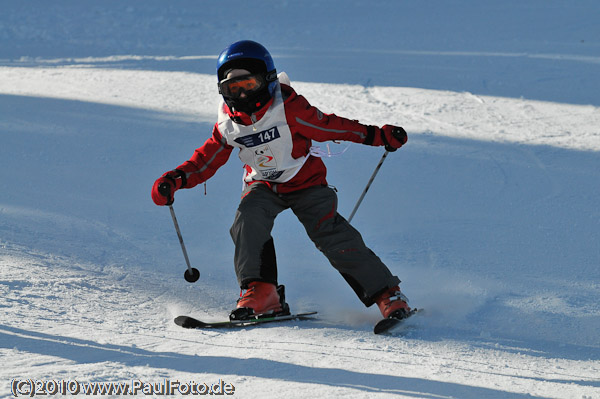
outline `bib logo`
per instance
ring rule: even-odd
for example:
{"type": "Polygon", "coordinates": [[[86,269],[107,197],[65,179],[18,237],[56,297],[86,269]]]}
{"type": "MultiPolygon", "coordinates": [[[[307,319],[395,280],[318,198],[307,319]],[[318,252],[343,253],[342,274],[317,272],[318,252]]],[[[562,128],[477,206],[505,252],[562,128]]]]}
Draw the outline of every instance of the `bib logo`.
{"type": "Polygon", "coordinates": [[[280,177],[283,173],[283,171],[277,171],[277,163],[272,151],[268,145],[264,145],[254,150],[255,164],[264,180],[275,180],[280,177]]]}
{"type": "Polygon", "coordinates": [[[254,150],[255,159],[255,163],[259,168],[263,169],[277,169],[277,164],[275,158],[269,146],[265,145],[254,150]]]}

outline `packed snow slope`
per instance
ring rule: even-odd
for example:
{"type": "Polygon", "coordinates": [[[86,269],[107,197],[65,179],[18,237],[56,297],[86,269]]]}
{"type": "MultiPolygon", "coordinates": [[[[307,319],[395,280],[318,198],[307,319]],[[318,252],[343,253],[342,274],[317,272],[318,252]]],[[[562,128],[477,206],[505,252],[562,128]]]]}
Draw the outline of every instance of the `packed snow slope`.
{"type": "MultiPolygon", "coordinates": [[[[0,26],[0,397],[11,397],[19,381],[114,382],[230,384],[241,398],[373,397],[424,398],[600,398],[600,44],[600,4],[596,1],[380,1],[226,2],[99,1],[1,1],[0,26]],[[202,273],[197,284],[184,282],[185,264],[168,210],[152,204],[149,191],[156,177],[182,163],[210,134],[219,100],[214,73],[216,56],[228,43],[245,38],[257,40],[271,50],[279,71],[287,71],[294,87],[319,109],[371,124],[401,124],[409,133],[408,145],[388,157],[353,221],[367,243],[402,280],[402,288],[414,306],[427,310],[390,336],[372,335],[379,311],[364,308],[343,280],[314,247],[291,212],[280,214],[274,232],[280,275],[293,311],[319,310],[319,320],[222,331],[188,331],[173,325],[172,318],[185,313],[209,320],[225,319],[239,293],[232,267],[233,247],[228,233],[239,199],[242,166],[235,155],[204,187],[177,192],[174,206],[193,265],[202,273]]],[[[384,150],[352,144],[343,155],[326,159],[330,183],[338,189],[340,214],[348,216],[384,150]]],[[[330,144],[331,152],[343,152],[347,144],[330,144]]]]}

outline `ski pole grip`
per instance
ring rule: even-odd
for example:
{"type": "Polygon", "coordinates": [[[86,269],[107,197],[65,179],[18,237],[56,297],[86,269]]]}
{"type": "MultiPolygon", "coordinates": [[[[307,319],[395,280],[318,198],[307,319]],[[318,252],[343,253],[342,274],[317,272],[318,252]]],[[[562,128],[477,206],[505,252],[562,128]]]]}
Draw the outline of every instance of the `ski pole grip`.
{"type": "Polygon", "coordinates": [[[170,186],[168,183],[164,182],[159,185],[158,190],[160,194],[166,197],[170,197],[170,190],[171,192],[170,186]]]}
{"type": "Polygon", "coordinates": [[[398,127],[393,129],[391,133],[394,138],[402,143],[402,145],[406,144],[406,143],[408,139],[406,131],[401,127],[398,127]]]}
{"type": "Polygon", "coordinates": [[[164,182],[158,186],[158,190],[160,194],[166,198],[166,205],[171,205],[174,201],[171,194],[171,187],[168,183],[164,182]]]}

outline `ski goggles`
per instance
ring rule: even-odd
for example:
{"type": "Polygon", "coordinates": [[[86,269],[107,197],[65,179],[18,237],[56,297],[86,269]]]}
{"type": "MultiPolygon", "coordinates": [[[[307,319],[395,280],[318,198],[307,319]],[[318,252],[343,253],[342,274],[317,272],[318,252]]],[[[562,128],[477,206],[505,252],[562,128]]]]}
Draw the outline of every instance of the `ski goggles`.
{"type": "Polygon", "coordinates": [[[266,80],[262,75],[256,74],[245,75],[222,80],[219,84],[220,93],[224,96],[230,98],[240,98],[243,92],[248,96],[261,90],[266,86],[266,80]]]}

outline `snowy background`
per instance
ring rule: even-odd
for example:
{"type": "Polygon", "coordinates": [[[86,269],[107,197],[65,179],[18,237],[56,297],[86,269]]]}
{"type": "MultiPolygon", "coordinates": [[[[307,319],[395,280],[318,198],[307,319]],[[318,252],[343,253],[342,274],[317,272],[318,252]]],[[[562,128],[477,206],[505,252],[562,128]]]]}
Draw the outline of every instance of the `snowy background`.
{"type": "MultiPolygon", "coordinates": [[[[160,382],[165,379],[213,383],[221,379],[235,386],[236,397],[561,398],[600,398],[600,4],[597,0],[415,1],[266,1],[262,2],[136,1],[0,1],[0,397],[10,397],[12,379],[75,380],[82,382],[160,382]],[[287,71],[295,88],[321,110],[372,124],[400,124],[410,133],[408,145],[388,157],[353,222],[372,248],[399,277],[412,305],[427,311],[390,336],[374,336],[371,328],[380,316],[376,308],[365,309],[351,290],[306,237],[302,227],[289,211],[278,217],[274,233],[281,274],[293,311],[319,310],[319,320],[224,331],[188,331],[173,325],[172,318],[185,312],[210,321],[225,318],[239,294],[232,266],[233,249],[228,232],[239,200],[241,164],[235,155],[204,187],[177,192],[174,206],[193,265],[202,275],[195,285],[183,280],[185,264],[168,210],[153,204],[149,192],[156,177],[184,162],[209,135],[216,116],[215,58],[224,47],[239,39],[255,39],[270,49],[279,71],[287,71]]],[[[352,144],[343,156],[327,159],[330,183],[338,188],[340,214],[348,216],[384,150],[352,144]]]]}

